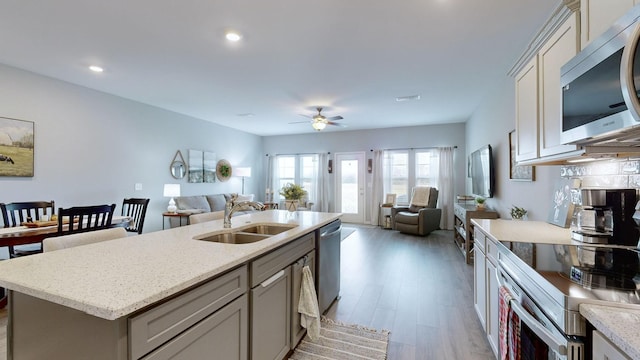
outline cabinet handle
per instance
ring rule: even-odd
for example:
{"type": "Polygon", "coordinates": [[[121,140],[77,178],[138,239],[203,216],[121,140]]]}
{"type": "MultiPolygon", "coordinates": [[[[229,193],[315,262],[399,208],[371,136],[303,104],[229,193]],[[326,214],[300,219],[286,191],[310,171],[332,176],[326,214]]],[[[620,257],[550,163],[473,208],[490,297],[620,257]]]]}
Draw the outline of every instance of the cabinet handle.
{"type": "Polygon", "coordinates": [[[342,228],[342,226],[339,227],[339,228],[335,230],[330,233],[324,232],[320,234],[321,239],[322,238],[325,238],[330,237],[340,232],[342,228]]]}
{"type": "Polygon", "coordinates": [[[267,287],[279,279],[284,276],[285,272],[284,269],[280,271],[260,284],[263,287],[267,287]]]}
{"type": "MultiPolygon", "coordinates": [[[[519,300],[512,299],[509,303],[512,309],[519,317],[521,322],[523,322],[552,350],[561,355],[567,355],[567,345],[568,341],[566,339],[558,338],[541,324],[539,320],[529,313],[519,302],[519,300]]],[[[499,263],[498,268],[496,272],[497,284],[499,288],[505,286],[502,280],[503,272],[510,274],[507,270],[503,269],[501,263],[499,263]]],[[[520,296],[520,294],[512,287],[507,288],[520,296]]]]}

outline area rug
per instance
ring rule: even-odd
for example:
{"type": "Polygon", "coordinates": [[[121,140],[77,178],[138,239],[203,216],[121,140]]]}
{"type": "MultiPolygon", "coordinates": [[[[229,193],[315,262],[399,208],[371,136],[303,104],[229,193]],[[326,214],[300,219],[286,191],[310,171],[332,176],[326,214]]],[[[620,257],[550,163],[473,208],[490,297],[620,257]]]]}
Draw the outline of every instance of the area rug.
{"type": "Polygon", "coordinates": [[[321,324],[320,338],[314,341],[311,340],[308,335],[304,338],[296,348],[289,360],[357,360],[361,359],[382,360],[387,359],[387,352],[389,337],[389,331],[371,329],[356,325],[343,324],[322,317],[321,324]]]}
{"type": "Polygon", "coordinates": [[[357,230],[354,228],[344,227],[343,225],[341,232],[341,241],[342,241],[346,238],[352,234],[357,230]]]}

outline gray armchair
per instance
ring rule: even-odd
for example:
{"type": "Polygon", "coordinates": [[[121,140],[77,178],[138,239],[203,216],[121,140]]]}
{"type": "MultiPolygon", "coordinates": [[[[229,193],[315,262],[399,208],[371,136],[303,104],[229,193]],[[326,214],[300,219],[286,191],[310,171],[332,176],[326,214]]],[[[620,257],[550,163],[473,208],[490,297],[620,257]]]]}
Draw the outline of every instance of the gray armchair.
{"type": "Polygon", "coordinates": [[[417,207],[413,206],[397,207],[392,207],[392,228],[403,233],[425,236],[435,230],[439,229],[442,212],[441,209],[436,208],[438,197],[438,190],[434,188],[430,188],[429,201],[426,207],[417,207]]]}

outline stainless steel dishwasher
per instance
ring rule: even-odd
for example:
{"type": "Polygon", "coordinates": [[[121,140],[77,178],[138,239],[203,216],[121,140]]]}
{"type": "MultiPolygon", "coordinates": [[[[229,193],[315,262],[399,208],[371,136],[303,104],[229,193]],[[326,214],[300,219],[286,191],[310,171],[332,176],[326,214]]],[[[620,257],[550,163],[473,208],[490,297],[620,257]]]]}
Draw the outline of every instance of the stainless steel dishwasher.
{"type": "Polygon", "coordinates": [[[339,295],[340,287],[340,253],[341,231],[341,221],[339,219],[319,229],[316,238],[318,243],[316,247],[317,251],[317,276],[318,300],[320,313],[324,314],[339,295]]]}

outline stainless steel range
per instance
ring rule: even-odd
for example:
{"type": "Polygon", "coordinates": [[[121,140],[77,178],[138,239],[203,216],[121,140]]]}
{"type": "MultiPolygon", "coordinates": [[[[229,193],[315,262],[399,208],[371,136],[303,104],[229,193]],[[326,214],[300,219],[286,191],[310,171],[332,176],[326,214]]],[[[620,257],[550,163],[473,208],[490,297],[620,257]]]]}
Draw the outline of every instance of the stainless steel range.
{"type": "Polygon", "coordinates": [[[579,313],[580,304],[589,303],[623,307],[640,308],[640,266],[638,244],[639,233],[637,224],[634,220],[637,200],[636,189],[618,189],[581,190],[577,197],[577,215],[572,225],[571,238],[557,243],[537,243],[506,242],[498,244],[498,284],[506,287],[514,298],[510,305],[520,319],[523,340],[533,347],[536,360],[543,352],[550,359],[562,359],[581,360],[590,358],[586,321],[579,313]]]}
{"type": "MultiPolygon", "coordinates": [[[[535,248],[536,260],[534,264],[528,263],[522,258],[531,259],[527,256],[519,256],[508,248],[509,244],[499,244],[498,264],[498,283],[506,287],[515,299],[510,304],[520,318],[522,326],[535,335],[541,346],[545,348],[549,359],[569,359],[576,360],[589,359],[590,355],[585,347],[585,342],[588,337],[586,322],[579,312],[579,304],[590,303],[635,308],[640,308],[640,282],[639,251],[634,247],[624,246],[574,243],[570,245],[564,244],[529,244],[535,248]]],[[[520,247],[527,244],[518,243],[520,247]]]]}

